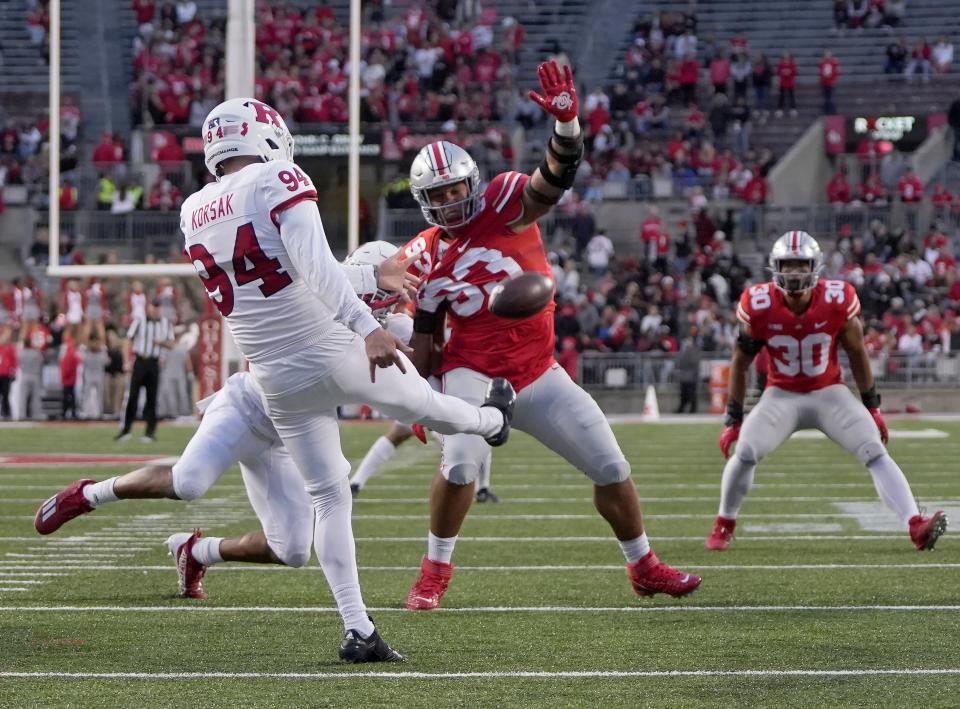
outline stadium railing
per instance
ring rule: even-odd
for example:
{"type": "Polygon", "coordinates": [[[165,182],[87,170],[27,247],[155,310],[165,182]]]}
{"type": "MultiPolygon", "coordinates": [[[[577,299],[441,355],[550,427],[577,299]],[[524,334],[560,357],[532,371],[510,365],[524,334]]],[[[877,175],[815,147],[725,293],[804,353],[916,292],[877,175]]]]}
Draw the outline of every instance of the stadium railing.
{"type": "MultiPolygon", "coordinates": [[[[633,352],[610,353],[586,351],[581,354],[578,367],[578,381],[588,389],[617,390],[639,389],[648,385],[677,384],[675,364],[676,355],[672,353],[652,352],[645,353],[633,352]]],[[[960,389],[960,354],[925,352],[914,355],[899,353],[884,354],[870,359],[877,387],[894,389],[931,388],[960,389]]],[[[703,352],[699,380],[703,382],[709,381],[711,362],[729,362],[729,352],[703,352]]],[[[841,358],[846,381],[852,383],[853,379],[843,356],[841,358]]]]}

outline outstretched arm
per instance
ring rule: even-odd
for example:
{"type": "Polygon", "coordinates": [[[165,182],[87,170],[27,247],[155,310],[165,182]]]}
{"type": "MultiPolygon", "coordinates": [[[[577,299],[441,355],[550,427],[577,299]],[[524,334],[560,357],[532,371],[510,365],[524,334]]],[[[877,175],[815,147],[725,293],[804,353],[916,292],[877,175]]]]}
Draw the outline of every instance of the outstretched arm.
{"type": "Polygon", "coordinates": [[[523,214],[509,226],[516,232],[522,231],[546,214],[560,199],[564,192],[572,186],[583,154],[583,138],[578,119],[578,101],[571,69],[566,65],[561,69],[555,61],[542,63],[537,70],[544,95],[529,91],[529,97],[545,111],[556,118],[554,131],[546,146],[544,159],[528,180],[522,194],[523,214]]]}

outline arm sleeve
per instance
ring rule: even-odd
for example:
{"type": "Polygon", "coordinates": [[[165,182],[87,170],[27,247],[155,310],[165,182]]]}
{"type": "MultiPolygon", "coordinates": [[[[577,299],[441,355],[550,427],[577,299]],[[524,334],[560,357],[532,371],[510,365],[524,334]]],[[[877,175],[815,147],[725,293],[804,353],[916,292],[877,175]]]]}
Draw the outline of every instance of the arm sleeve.
{"type": "Polygon", "coordinates": [[[265,205],[270,212],[271,221],[279,228],[279,217],[283,212],[304,201],[317,202],[317,192],[310,178],[293,163],[289,161],[280,160],[270,162],[262,174],[260,184],[265,205]]]}
{"type": "Polygon", "coordinates": [[[139,318],[133,321],[129,327],[126,334],[126,338],[132,340],[135,336],[137,332],[140,322],[139,318]]]}
{"type": "Polygon", "coordinates": [[[335,318],[362,337],[366,337],[380,326],[366,305],[358,299],[348,278],[330,250],[316,206],[306,201],[301,201],[277,214],[281,240],[294,267],[304,280],[306,284],[333,313],[335,318]]]}
{"type": "Polygon", "coordinates": [[[358,295],[364,295],[376,293],[378,287],[373,266],[369,265],[355,265],[341,264],[341,268],[354,291],[358,295]]]}
{"type": "Polygon", "coordinates": [[[752,315],[749,310],[750,305],[748,289],[745,289],[741,295],[736,312],[736,316],[739,321],[749,327],[751,326],[752,315]]]}
{"type": "Polygon", "coordinates": [[[847,295],[844,302],[845,312],[844,322],[859,315],[861,311],[861,305],[856,291],[853,285],[849,283],[845,283],[845,288],[847,295]]]}

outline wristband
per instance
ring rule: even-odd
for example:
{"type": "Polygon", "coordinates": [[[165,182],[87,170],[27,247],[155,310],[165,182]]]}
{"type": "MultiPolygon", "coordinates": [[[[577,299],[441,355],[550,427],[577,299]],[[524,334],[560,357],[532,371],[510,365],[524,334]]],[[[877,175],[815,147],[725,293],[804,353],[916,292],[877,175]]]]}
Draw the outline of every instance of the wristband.
{"type": "Polygon", "coordinates": [[[875,385],[865,392],[861,392],[861,399],[865,407],[869,409],[879,409],[881,404],[881,396],[877,391],[875,385]]]}
{"type": "Polygon", "coordinates": [[[742,403],[729,398],[726,410],[726,416],[724,424],[727,426],[731,426],[742,422],[744,417],[743,407],[742,403]]]}

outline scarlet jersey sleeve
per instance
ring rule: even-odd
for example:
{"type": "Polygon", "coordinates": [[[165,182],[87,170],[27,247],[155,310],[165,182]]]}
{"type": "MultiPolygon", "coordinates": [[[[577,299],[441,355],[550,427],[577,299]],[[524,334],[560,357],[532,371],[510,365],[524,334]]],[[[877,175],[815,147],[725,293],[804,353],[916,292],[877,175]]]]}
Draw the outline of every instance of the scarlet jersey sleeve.
{"type": "Polygon", "coordinates": [[[843,310],[844,314],[844,323],[849,319],[860,315],[861,311],[861,305],[856,291],[854,286],[848,282],[844,284],[845,301],[843,310]]]}
{"type": "Polygon", "coordinates": [[[504,224],[510,224],[523,216],[522,192],[530,176],[517,172],[512,171],[498,174],[489,184],[484,192],[485,216],[486,216],[504,224]]]}
{"type": "Polygon", "coordinates": [[[749,328],[751,335],[757,339],[766,339],[766,320],[773,302],[772,283],[768,282],[752,286],[743,291],[737,309],[736,314],[739,321],[749,328]]]}
{"type": "Polygon", "coordinates": [[[317,192],[309,176],[293,163],[288,160],[271,161],[263,171],[261,179],[260,189],[264,205],[269,212],[272,222],[279,227],[278,214],[305,200],[317,202],[317,192]]]}

